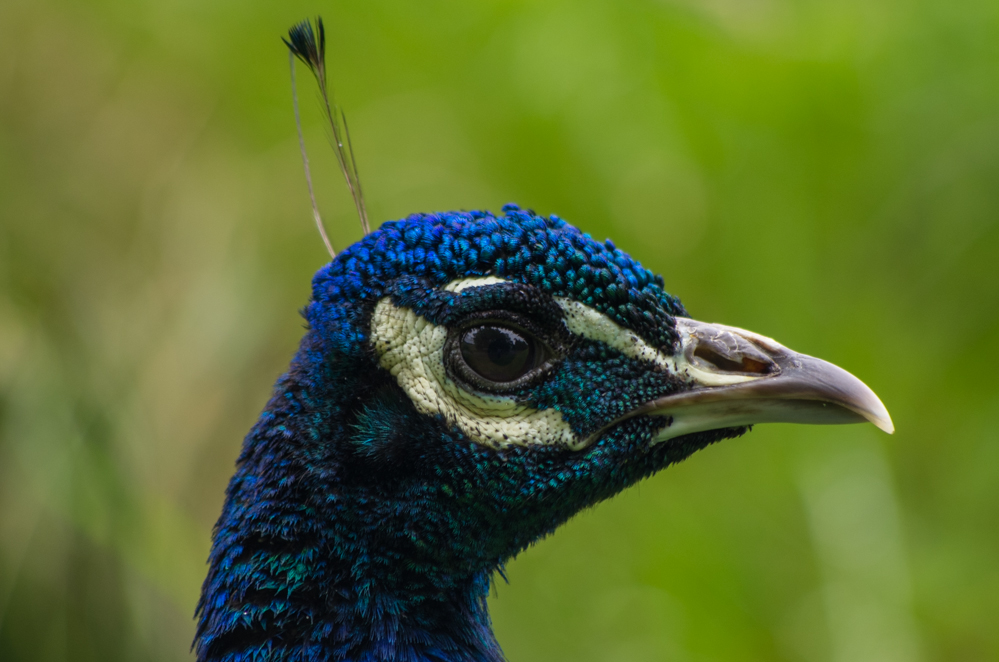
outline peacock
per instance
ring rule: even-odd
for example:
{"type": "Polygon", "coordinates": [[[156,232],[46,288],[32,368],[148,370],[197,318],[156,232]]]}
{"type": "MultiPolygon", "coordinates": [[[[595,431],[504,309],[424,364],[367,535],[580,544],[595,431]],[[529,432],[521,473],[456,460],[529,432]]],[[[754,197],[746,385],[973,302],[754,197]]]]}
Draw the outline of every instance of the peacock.
{"type": "MultiPolygon", "coordinates": [[[[302,343],[243,446],[218,522],[197,613],[196,653],[200,661],[499,661],[504,659],[491,627],[486,597],[504,563],[585,509],[713,443],[742,435],[756,422],[847,423],[868,421],[890,434],[894,427],[882,402],[863,382],[830,363],[792,351],[768,337],[737,328],[696,321],[657,276],[608,240],[599,242],[562,219],[508,203],[499,215],[481,210],[418,214],[386,223],[337,255],[314,275],[302,343]]],[[[291,51],[312,65],[322,61],[322,23],[316,36],[307,22],[291,30],[291,51]]],[[[357,175],[349,145],[342,155],[348,182],[357,175]]],[[[343,118],[335,104],[326,104],[334,121],[343,118]]]]}

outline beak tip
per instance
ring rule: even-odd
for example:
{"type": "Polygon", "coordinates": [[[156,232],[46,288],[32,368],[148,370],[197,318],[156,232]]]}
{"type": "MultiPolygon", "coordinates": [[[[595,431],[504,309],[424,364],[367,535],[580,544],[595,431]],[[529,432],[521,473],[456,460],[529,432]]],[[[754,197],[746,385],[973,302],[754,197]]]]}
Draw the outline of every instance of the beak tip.
{"type": "Polygon", "coordinates": [[[888,434],[894,434],[895,428],[892,419],[887,409],[876,395],[871,392],[876,404],[868,409],[866,418],[878,428],[888,434]]]}
{"type": "Polygon", "coordinates": [[[894,434],[895,429],[892,420],[888,416],[875,422],[876,427],[888,434],[894,434]]]}

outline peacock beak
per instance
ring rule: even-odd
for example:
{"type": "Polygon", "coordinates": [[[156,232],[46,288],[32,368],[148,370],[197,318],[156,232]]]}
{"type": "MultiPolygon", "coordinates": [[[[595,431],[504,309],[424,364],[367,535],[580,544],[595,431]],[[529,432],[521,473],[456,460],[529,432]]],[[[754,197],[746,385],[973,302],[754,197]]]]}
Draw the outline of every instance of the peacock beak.
{"type": "Polygon", "coordinates": [[[656,399],[635,409],[626,416],[649,415],[665,417],[668,421],[654,440],[659,442],[694,432],[775,422],[818,424],[837,424],[870,422],[887,433],[893,433],[894,427],[888,411],[874,392],[852,374],[826,361],[795,352],[769,338],[738,328],[678,318],[677,325],[680,337],[680,349],[674,356],[677,372],[693,385],[690,390],[656,399]]]}

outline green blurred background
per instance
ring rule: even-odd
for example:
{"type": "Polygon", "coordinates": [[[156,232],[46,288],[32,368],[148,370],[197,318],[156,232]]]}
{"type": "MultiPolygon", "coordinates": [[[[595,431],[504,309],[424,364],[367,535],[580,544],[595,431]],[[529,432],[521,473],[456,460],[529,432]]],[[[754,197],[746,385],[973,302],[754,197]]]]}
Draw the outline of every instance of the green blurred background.
{"type": "MultiPolygon", "coordinates": [[[[608,236],[659,273],[697,318],[749,328],[846,367],[875,388],[893,414],[898,431],[892,438],[870,427],[770,427],[708,449],[578,518],[513,562],[490,600],[498,636],[510,660],[895,662],[999,660],[999,51],[999,4],[992,0],[693,0],[457,1],[4,0],[0,5],[0,660],[191,660],[192,618],[215,520],[241,441],[297,346],[312,273],[328,259],[311,221],[292,117],[283,32],[296,21],[320,12],[327,22],[336,91],[348,113],[371,216],[377,222],[417,211],[498,207],[509,201],[560,215],[601,239],[608,236]]],[[[305,126],[321,205],[335,245],[343,248],[360,235],[313,100],[313,88],[300,68],[305,126]]]]}

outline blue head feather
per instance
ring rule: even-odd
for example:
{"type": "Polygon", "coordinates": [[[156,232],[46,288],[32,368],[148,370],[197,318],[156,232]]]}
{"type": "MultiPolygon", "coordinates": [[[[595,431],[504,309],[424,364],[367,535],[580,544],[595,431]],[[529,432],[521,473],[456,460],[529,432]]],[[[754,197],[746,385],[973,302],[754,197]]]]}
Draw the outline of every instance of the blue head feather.
{"type": "MultiPolygon", "coordinates": [[[[434,324],[448,326],[470,312],[505,307],[542,318],[559,318],[550,301],[559,296],[588,305],[668,356],[677,343],[673,317],[686,314],[679,301],[664,291],[662,280],[608,242],[600,243],[556,217],[543,217],[509,204],[501,217],[480,211],[418,215],[387,223],[346,250],[316,274],[306,316],[309,328],[293,361],[246,440],[214,536],[209,572],[198,608],[197,659],[233,662],[255,660],[502,660],[485,604],[492,575],[504,562],[584,508],[740,429],[704,432],[653,445],[648,442],[663,423],[639,415],[612,426],[582,451],[555,445],[511,445],[498,448],[476,443],[444,416],[421,413],[379,361],[371,342],[371,320],[376,304],[387,297],[434,324]],[[443,289],[450,281],[477,276],[498,276],[509,284],[459,293],[443,289]]],[[[673,375],[627,357],[598,340],[567,339],[563,358],[546,378],[517,394],[518,401],[536,410],[555,409],[579,437],[595,434],[630,408],[685,387],[673,375]]]]}

